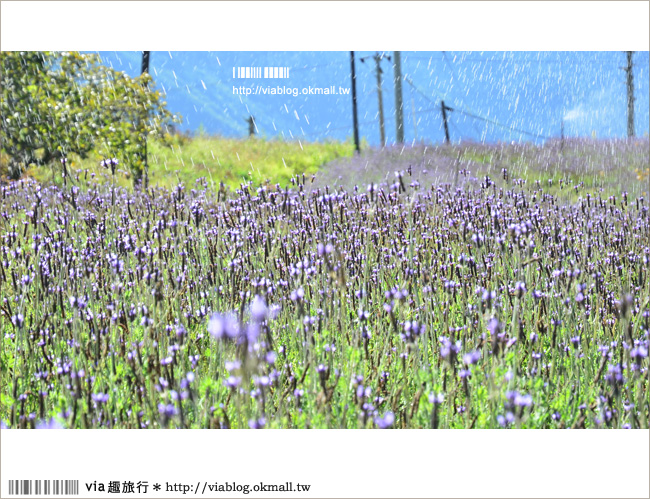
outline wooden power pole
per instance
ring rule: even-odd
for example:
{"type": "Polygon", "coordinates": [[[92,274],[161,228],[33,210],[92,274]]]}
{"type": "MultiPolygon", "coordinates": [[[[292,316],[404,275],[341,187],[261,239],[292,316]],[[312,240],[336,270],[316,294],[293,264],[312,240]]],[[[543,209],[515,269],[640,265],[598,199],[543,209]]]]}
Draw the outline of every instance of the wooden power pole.
{"type": "Polygon", "coordinates": [[[404,123],[403,110],[402,87],[401,62],[401,55],[400,51],[393,51],[394,73],[395,100],[396,118],[396,143],[404,143],[404,123]]]}
{"type": "Polygon", "coordinates": [[[634,51],[626,51],[627,59],[627,66],[623,68],[626,72],[627,76],[627,105],[628,109],[627,116],[627,129],[628,137],[635,137],[634,114],[634,100],[633,67],[632,58],[634,51]]]}
{"type": "Polygon", "coordinates": [[[447,115],[446,111],[453,111],[453,109],[445,105],[444,101],[445,100],[441,101],[441,107],[443,118],[445,135],[445,139],[446,143],[450,143],[450,139],[448,126],[448,122],[447,115]]]}
{"type": "Polygon", "coordinates": [[[141,74],[148,73],[149,71],[149,67],[150,51],[143,51],[142,64],[141,74]]]}
{"type": "Polygon", "coordinates": [[[358,154],[360,151],[359,137],[358,122],[357,105],[356,82],[355,59],[354,51],[350,51],[351,75],[352,97],[353,117],[354,137],[355,149],[358,154]]]}
{"type": "MultiPolygon", "coordinates": [[[[147,144],[146,133],[144,136],[143,152],[144,172],[144,186],[145,192],[148,188],[148,159],[147,144]]],[[[150,51],[142,51],[142,59],[141,74],[149,73],[149,69],[150,51]]]]}
{"type": "Polygon", "coordinates": [[[248,133],[249,137],[253,137],[255,134],[256,126],[254,117],[251,114],[248,119],[246,121],[248,125],[248,133]]]}
{"type": "Polygon", "coordinates": [[[379,115],[380,135],[380,139],[381,145],[383,148],[386,144],[384,122],[383,104],[382,93],[382,84],[381,73],[382,75],[381,62],[382,56],[377,52],[374,57],[376,68],[375,67],[377,83],[378,103],[379,115]]]}

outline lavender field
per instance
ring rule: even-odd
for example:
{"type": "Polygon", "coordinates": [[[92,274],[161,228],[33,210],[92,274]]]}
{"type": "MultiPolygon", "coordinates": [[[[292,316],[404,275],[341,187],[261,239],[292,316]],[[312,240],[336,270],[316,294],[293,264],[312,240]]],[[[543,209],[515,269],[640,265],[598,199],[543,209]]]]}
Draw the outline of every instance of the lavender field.
{"type": "Polygon", "coordinates": [[[191,185],[135,191],[77,170],[65,184],[43,183],[27,178],[0,186],[2,262],[0,266],[2,425],[15,428],[648,428],[648,335],[650,328],[650,219],[648,211],[648,138],[635,143],[577,142],[560,151],[559,145],[439,148],[433,157],[422,147],[371,152],[361,158],[337,160],[312,177],[300,175],[286,185],[248,183],[233,192],[202,179],[191,185]]]}

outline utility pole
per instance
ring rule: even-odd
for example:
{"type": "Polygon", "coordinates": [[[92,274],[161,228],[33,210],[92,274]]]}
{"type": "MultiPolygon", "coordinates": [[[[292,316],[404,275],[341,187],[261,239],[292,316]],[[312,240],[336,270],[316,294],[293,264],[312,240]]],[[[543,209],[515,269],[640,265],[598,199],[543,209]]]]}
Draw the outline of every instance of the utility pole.
{"type": "Polygon", "coordinates": [[[143,51],[142,64],[141,74],[148,73],[149,71],[149,67],[150,51],[143,51]]]}
{"type": "Polygon", "coordinates": [[[380,130],[380,138],[381,146],[384,147],[386,143],[385,137],[384,118],[383,110],[382,87],[382,81],[381,76],[382,72],[380,62],[381,64],[381,56],[377,52],[374,57],[376,68],[377,89],[378,97],[379,120],[380,130]]]}
{"type": "Polygon", "coordinates": [[[357,105],[356,82],[355,60],[354,51],[350,51],[351,73],[352,97],[353,117],[354,137],[355,149],[357,153],[360,153],[359,136],[358,124],[357,105]]]}
{"type": "Polygon", "coordinates": [[[441,107],[443,118],[444,123],[445,137],[446,143],[450,143],[450,138],[449,133],[447,116],[446,111],[453,111],[453,109],[445,105],[444,101],[445,100],[441,101],[441,107]]]}
{"type": "MultiPolygon", "coordinates": [[[[146,135],[145,133],[143,138],[144,144],[143,143],[144,155],[143,159],[145,172],[144,179],[144,186],[145,192],[148,188],[148,161],[147,142],[146,135]]],[[[149,69],[150,51],[142,51],[142,61],[141,74],[149,73],[149,69]]]]}
{"type": "Polygon", "coordinates": [[[627,74],[627,105],[628,109],[627,116],[627,133],[630,138],[635,136],[634,115],[634,103],[635,99],[634,96],[633,73],[633,65],[632,61],[633,51],[626,51],[627,61],[627,66],[623,68],[627,74]]]}
{"type": "Polygon", "coordinates": [[[561,137],[560,150],[563,151],[564,147],[564,118],[562,118],[561,123],[561,137]]]}
{"type": "Polygon", "coordinates": [[[248,124],[248,131],[249,137],[253,137],[255,134],[255,129],[256,127],[254,118],[252,115],[246,120],[248,124]]]}
{"type": "MultiPolygon", "coordinates": [[[[373,56],[372,56],[375,61],[375,69],[377,84],[378,104],[381,146],[384,147],[386,144],[383,107],[382,88],[382,80],[381,76],[382,72],[381,65],[381,60],[385,57],[390,61],[392,57],[377,53],[373,56]]],[[[364,63],[366,58],[360,58],[361,62],[364,63]]]]}
{"type": "Polygon", "coordinates": [[[404,143],[404,123],[403,110],[402,87],[401,62],[401,51],[393,51],[394,67],[394,76],[395,98],[396,120],[396,139],[397,143],[404,143]]]}

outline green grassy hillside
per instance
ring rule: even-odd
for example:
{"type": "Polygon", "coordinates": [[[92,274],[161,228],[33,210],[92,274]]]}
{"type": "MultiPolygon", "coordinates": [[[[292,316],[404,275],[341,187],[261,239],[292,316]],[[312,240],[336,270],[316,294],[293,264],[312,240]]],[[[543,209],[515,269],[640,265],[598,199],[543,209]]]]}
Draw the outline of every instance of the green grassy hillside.
{"type": "MultiPolygon", "coordinates": [[[[294,175],[315,175],[314,183],[308,182],[306,188],[365,187],[370,184],[388,185],[395,182],[395,172],[410,172],[409,182],[417,181],[423,189],[439,183],[459,184],[474,179],[479,182],[487,175],[499,185],[504,177],[525,179],[530,183],[540,182],[548,193],[572,202],[587,192],[592,195],[615,196],[627,191],[631,195],[648,195],[650,141],[645,137],[630,141],[622,140],[569,139],[562,144],[558,141],[550,141],[541,147],[531,144],[486,144],[466,143],[450,145],[409,144],[404,146],[394,145],[382,149],[363,147],[361,155],[355,155],[352,142],[312,142],[269,140],[261,138],[237,139],[200,135],[193,138],[176,135],[169,146],[153,140],[149,145],[150,185],[170,188],[181,182],[190,185],[203,176],[216,188],[222,182],[231,188],[238,188],[243,181],[252,180],[255,186],[267,182],[286,186],[294,175]],[[581,182],[581,193],[564,187],[581,182]]],[[[83,160],[71,158],[72,168],[109,179],[109,171],[99,166],[101,158],[95,155],[83,160]]],[[[60,164],[45,167],[32,168],[26,173],[40,181],[62,183],[60,164]]],[[[118,184],[128,188],[132,182],[124,164],[116,178],[118,184]]]]}
{"type": "MultiPolygon", "coordinates": [[[[213,136],[200,136],[193,138],[175,136],[170,146],[157,141],[150,141],[148,151],[150,185],[173,188],[179,181],[192,185],[197,178],[204,177],[217,186],[222,182],[229,187],[236,188],[244,181],[251,180],[257,184],[269,181],[286,185],[295,174],[314,174],[325,164],[336,159],[351,156],[354,150],[354,144],[337,142],[309,143],[298,141],[267,140],[258,138],[236,139],[213,136]]],[[[105,175],[109,172],[99,165],[102,158],[92,154],[88,159],[71,158],[72,169],[86,170],[99,176],[105,175]]],[[[26,173],[41,181],[61,182],[61,173],[58,164],[48,167],[33,167],[26,173]]],[[[120,165],[121,170],[116,181],[125,186],[132,184],[125,165],[120,165]]]]}

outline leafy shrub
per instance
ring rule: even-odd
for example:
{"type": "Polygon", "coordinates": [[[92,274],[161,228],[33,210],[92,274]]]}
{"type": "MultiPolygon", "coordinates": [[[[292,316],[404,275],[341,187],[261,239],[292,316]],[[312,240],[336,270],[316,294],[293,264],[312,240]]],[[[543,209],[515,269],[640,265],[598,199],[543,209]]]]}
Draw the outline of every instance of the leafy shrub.
{"type": "Polygon", "coordinates": [[[147,74],[135,78],[101,65],[99,56],[74,52],[2,52],[0,56],[2,74],[0,82],[2,89],[0,104],[2,149],[8,156],[8,175],[15,178],[30,164],[42,165],[75,153],[85,159],[92,150],[108,157],[117,157],[130,168],[135,182],[141,180],[144,163],[144,144],[148,136],[166,137],[168,126],[179,119],[169,112],[160,92],[153,90],[151,77],[147,74]]]}

